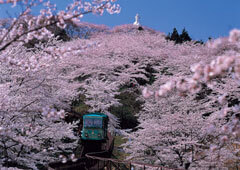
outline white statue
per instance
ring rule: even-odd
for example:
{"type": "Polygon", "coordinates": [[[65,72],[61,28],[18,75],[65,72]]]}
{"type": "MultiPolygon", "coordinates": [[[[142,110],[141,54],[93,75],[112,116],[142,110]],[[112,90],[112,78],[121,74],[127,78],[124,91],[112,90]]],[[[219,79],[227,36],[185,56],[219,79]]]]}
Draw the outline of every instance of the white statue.
{"type": "Polygon", "coordinates": [[[133,25],[140,26],[139,19],[140,19],[139,14],[136,14],[135,19],[135,23],[134,21],[133,25]]]}

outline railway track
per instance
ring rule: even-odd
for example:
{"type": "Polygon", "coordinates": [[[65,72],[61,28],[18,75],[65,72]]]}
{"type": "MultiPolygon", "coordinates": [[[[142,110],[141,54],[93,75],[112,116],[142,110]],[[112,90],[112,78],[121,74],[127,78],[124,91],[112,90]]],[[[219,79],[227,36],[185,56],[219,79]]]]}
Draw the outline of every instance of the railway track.
{"type": "Polygon", "coordinates": [[[102,162],[95,159],[92,159],[90,155],[99,156],[102,158],[110,158],[114,147],[114,140],[113,136],[109,133],[108,134],[108,139],[106,142],[86,141],[82,141],[80,150],[79,157],[76,162],[74,162],[70,160],[65,163],[59,162],[54,162],[49,164],[48,166],[48,170],[98,170],[105,169],[103,168],[107,165],[102,162]]]}

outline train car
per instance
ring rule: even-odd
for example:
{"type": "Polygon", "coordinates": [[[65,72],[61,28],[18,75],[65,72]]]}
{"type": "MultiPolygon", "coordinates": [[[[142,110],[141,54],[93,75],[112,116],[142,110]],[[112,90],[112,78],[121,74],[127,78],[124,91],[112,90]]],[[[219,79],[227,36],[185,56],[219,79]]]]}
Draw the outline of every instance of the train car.
{"type": "Polygon", "coordinates": [[[73,160],[69,160],[65,163],[59,162],[53,162],[48,165],[48,170],[69,170],[90,169],[88,170],[104,169],[106,166],[106,162],[93,159],[92,158],[96,153],[98,157],[108,158],[106,157],[111,157],[112,152],[114,147],[114,137],[107,131],[108,129],[108,123],[109,119],[107,115],[106,115],[102,113],[95,112],[97,113],[93,113],[85,114],[83,117],[83,122],[81,130],[81,143],[78,147],[76,157],[77,155],[78,160],[75,162],[71,161],[73,160]]]}
{"type": "Polygon", "coordinates": [[[83,116],[83,127],[81,133],[81,140],[88,141],[106,141],[107,139],[108,118],[108,116],[102,113],[95,112],[97,113],[90,113],[83,116]]]}

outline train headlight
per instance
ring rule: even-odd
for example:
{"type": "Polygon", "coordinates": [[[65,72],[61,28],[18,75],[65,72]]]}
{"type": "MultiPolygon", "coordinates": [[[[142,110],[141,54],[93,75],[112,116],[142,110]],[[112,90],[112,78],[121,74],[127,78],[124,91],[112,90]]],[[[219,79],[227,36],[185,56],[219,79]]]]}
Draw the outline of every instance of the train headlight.
{"type": "Polygon", "coordinates": [[[98,134],[98,137],[101,137],[101,134],[98,134]]]}
{"type": "Polygon", "coordinates": [[[85,137],[88,137],[88,135],[89,134],[85,133],[85,137]]]}

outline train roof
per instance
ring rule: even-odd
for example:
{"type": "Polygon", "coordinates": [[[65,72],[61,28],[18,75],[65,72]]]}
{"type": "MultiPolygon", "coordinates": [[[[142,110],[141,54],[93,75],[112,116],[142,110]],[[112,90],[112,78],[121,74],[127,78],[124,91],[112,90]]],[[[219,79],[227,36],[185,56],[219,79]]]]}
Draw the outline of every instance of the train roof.
{"type": "Polygon", "coordinates": [[[108,117],[108,116],[102,113],[96,112],[92,113],[89,113],[84,115],[83,118],[88,117],[94,116],[95,117],[108,117]]]}

